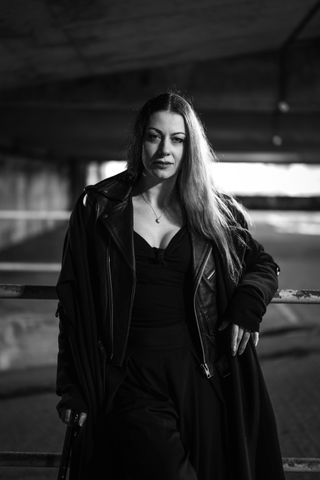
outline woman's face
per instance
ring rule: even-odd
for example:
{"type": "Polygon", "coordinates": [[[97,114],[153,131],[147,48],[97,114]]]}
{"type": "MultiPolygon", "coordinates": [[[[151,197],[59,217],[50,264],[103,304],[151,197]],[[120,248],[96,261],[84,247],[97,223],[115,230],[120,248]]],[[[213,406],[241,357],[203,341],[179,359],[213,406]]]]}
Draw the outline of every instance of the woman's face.
{"type": "Polygon", "coordinates": [[[180,114],[167,111],[158,111],[151,115],[147,124],[143,140],[142,149],[142,161],[145,173],[157,178],[164,180],[173,176],[177,173],[180,165],[182,161],[185,148],[186,136],[186,131],[184,119],[180,114]]]}

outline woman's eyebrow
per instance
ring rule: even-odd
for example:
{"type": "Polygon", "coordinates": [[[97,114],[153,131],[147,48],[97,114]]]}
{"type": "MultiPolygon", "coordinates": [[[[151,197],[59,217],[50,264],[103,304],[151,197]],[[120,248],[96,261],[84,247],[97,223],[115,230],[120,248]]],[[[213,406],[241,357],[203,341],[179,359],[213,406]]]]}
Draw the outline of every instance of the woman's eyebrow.
{"type": "MultiPolygon", "coordinates": [[[[154,130],[159,133],[162,134],[163,132],[161,130],[151,126],[149,126],[148,129],[150,129],[154,130]]],[[[175,132],[170,135],[174,135],[181,134],[186,135],[186,133],[184,132],[175,132]]]]}

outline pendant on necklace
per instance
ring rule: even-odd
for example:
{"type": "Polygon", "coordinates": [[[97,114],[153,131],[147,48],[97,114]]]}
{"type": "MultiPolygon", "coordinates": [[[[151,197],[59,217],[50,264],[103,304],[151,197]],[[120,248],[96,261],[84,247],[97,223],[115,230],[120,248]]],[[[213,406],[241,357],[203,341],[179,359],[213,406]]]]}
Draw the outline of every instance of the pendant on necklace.
{"type": "Polygon", "coordinates": [[[160,222],[159,218],[157,218],[156,217],[155,222],[159,224],[160,222]]]}

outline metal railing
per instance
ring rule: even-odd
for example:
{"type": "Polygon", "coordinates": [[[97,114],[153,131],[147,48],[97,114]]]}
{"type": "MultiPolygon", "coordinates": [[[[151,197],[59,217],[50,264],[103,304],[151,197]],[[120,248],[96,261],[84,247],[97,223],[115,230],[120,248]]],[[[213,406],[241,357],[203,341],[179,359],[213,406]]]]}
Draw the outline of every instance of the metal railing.
{"type": "MultiPolygon", "coordinates": [[[[12,298],[21,299],[35,299],[44,300],[57,299],[56,290],[54,286],[38,285],[5,284],[0,284],[0,299],[8,299],[12,298]]],[[[300,289],[301,290],[285,289],[281,289],[276,292],[271,303],[320,304],[320,290],[300,289]]]]}
{"type": "MultiPolygon", "coordinates": [[[[30,452],[0,451],[0,467],[45,467],[58,468],[61,457],[61,453],[51,452],[30,452]]],[[[29,299],[48,300],[57,299],[56,291],[54,286],[30,285],[2,284],[0,287],[0,299],[29,299]]],[[[299,290],[287,289],[282,289],[277,291],[271,303],[276,304],[284,303],[295,304],[320,304],[320,290],[315,290],[303,289],[299,290]]],[[[320,472],[320,458],[307,458],[283,457],[283,466],[285,472],[307,473],[315,473],[320,472]]]]}
{"type": "MultiPolygon", "coordinates": [[[[59,453],[51,452],[24,452],[2,451],[0,454],[0,467],[15,467],[48,468],[59,468],[61,456],[59,453]]],[[[284,472],[301,473],[315,473],[320,472],[320,458],[301,458],[287,457],[283,459],[284,472]]]]}

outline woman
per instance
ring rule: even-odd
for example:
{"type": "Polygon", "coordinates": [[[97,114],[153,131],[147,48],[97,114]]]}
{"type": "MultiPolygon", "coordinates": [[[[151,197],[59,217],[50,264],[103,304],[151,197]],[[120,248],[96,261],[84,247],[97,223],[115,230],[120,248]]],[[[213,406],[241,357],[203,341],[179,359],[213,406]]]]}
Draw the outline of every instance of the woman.
{"type": "Polygon", "coordinates": [[[105,479],[196,480],[268,480],[284,479],[274,416],[255,351],[259,336],[259,323],[277,288],[278,265],[249,234],[246,213],[234,199],[216,191],[211,171],[215,158],[200,122],[189,102],[177,94],[166,93],[151,99],[143,106],[136,120],[127,171],[85,189],[72,214],[64,246],[63,263],[58,285],[60,328],[57,379],[57,392],[62,398],[57,407],[62,421],[79,423],[81,429],[73,449],[70,479],[102,478],[101,469],[105,469],[105,479]]]}

